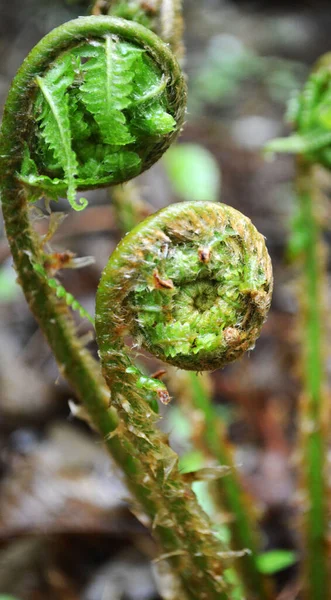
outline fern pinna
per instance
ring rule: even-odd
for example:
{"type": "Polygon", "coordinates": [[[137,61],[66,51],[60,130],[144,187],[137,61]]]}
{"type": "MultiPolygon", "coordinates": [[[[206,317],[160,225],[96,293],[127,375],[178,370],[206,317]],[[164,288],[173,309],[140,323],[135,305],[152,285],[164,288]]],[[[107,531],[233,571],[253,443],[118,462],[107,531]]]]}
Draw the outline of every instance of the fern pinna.
{"type": "Polygon", "coordinates": [[[232,360],[254,345],[268,310],[272,285],[270,261],[262,238],[248,220],[236,211],[211,203],[185,204],[167,209],[146,222],[126,238],[109,263],[99,288],[96,314],[98,341],[107,388],[98,365],[77,337],[73,320],[66,305],[73,301],[55,279],[49,279],[44,267],[43,246],[29,222],[29,203],[42,196],[54,199],[65,193],[74,208],[83,209],[87,202],[76,200],[76,191],[104,186],[127,180],[154,164],[179,132],[185,114],[186,86],[178,65],[168,46],[147,29],[134,23],[108,17],[93,17],[74,20],[48,34],[31,52],[14,79],[5,107],[1,133],[0,164],[2,203],[7,233],[19,279],[31,308],[52,347],[60,369],[84,405],[110,453],[125,473],[128,487],[148,517],[161,551],[161,559],[168,561],[176,578],[178,598],[190,600],[225,600],[233,597],[233,587],[228,571],[232,556],[200,507],[187,479],[178,470],[178,458],[156,425],[158,419],[156,399],[169,400],[165,386],[156,379],[144,376],[131,361],[123,345],[123,338],[129,327],[147,347],[166,360],[195,370],[215,368],[232,360]],[[184,294],[191,299],[193,334],[175,323],[181,305],[185,321],[184,294]],[[164,315],[172,316],[171,328],[164,315]]]}

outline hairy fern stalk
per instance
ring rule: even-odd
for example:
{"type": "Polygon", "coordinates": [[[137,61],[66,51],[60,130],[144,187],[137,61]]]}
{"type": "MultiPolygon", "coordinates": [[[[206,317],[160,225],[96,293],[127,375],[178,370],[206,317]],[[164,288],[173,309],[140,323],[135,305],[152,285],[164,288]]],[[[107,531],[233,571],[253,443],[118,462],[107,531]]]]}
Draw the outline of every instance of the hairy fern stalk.
{"type": "MultiPolygon", "coordinates": [[[[165,208],[148,218],[126,235],[111,256],[102,276],[96,299],[96,330],[104,376],[111,392],[111,399],[134,451],[133,458],[139,458],[145,474],[145,492],[152,505],[163,506],[156,516],[156,531],[169,523],[172,529],[184,528],[187,537],[182,540],[182,555],[176,558],[177,568],[184,572],[189,568],[187,558],[194,547],[195,569],[190,576],[189,597],[194,597],[194,589],[205,573],[207,577],[205,593],[199,593],[198,598],[220,598],[225,588],[221,578],[216,596],[212,590],[216,565],[212,558],[215,539],[210,529],[198,527],[188,533],[188,522],[194,523],[197,515],[196,509],[188,503],[183,511],[183,494],[178,467],[178,458],[169,447],[163,435],[154,425],[158,420],[155,400],[169,401],[168,393],[163,383],[155,379],[146,377],[134,364],[124,342],[129,333],[133,334],[138,343],[165,361],[187,369],[210,370],[233,360],[253,346],[268,312],[272,290],[272,275],[271,264],[264,240],[249,220],[237,211],[224,205],[207,202],[185,202],[165,208]]],[[[169,552],[173,546],[169,539],[169,552]]]]}
{"type": "Polygon", "coordinates": [[[176,575],[180,600],[226,600],[233,597],[233,586],[228,576],[228,568],[232,555],[217,536],[192,491],[191,485],[178,470],[178,458],[157,426],[157,400],[169,401],[168,391],[160,381],[144,376],[132,362],[122,340],[129,331],[137,336],[137,341],[166,361],[192,370],[213,369],[232,361],[253,346],[268,312],[272,288],[271,264],[263,238],[243,215],[227,207],[210,203],[183,204],[171,207],[149,219],[127,236],[112,256],[103,276],[98,292],[96,318],[98,340],[107,390],[98,366],[77,338],[67,304],[82,310],[55,279],[48,278],[43,247],[29,223],[28,203],[42,196],[54,199],[64,192],[75,209],[84,209],[87,201],[76,202],[76,191],[126,181],[150,166],[159,158],[179,132],[185,115],[186,86],[177,62],[167,45],[145,28],[133,23],[108,17],[91,17],[72,21],[48,34],[29,55],[15,77],[6,102],[0,140],[0,167],[2,202],[7,233],[19,279],[31,308],[49,341],[61,370],[88,411],[91,421],[100,433],[108,450],[125,473],[128,487],[148,517],[163,554],[176,575]]]}

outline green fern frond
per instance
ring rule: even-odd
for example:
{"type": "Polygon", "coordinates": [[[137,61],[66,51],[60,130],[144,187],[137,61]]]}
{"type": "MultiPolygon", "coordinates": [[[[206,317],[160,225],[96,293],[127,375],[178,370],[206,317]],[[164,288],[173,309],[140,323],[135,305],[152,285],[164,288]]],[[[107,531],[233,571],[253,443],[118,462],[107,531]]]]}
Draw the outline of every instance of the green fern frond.
{"type": "Polygon", "coordinates": [[[45,196],[51,200],[57,201],[59,197],[65,195],[67,187],[66,182],[59,178],[51,178],[45,175],[36,175],[31,173],[26,175],[19,175],[18,178],[26,188],[29,202],[33,202],[45,196]]]}
{"type": "MultiPolygon", "coordinates": [[[[168,69],[168,61],[173,62],[170,55],[166,61],[158,61],[153,53],[153,43],[139,45],[139,40],[117,34],[118,23],[113,24],[117,33],[109,33],[109,29],[101,36],[94,37],[86,36],[75,45],[68,47],[46,68],[36,72],[34,79],[37,89],[34,95],[32,112],[36,126],[30,133],[27,142],[29,156],[23,159],[17,176],[24,185],[29,202],[43,196],[56,200],[66,194],[73,209],[82,210],[87,204],[87,200],[76,201],[76,191],[120,183],[138,175],[156,161],[170,144],[183,121],[184,109],[176,110],[182,99],[184,104],[186,96],[184,80],[173,78],[168,69]],[[175,83],[180,83],[181,94],[173,95],[175,83]]],[[[161,56],[168,51],[163,46],[161,56]]]]}
{"type": "Polygon", "coordinates": [[[329,72],[323,69],[313,74],[308,80],[304,89],[301,94],[301,106],[298,118],[298,124],[297,129],[302,132],[307,131],[316,125],[315,120],[315,110],[320,101],[329,77],[329,72]]]}
{"type": "Polygon", "coordinates": [[[121,146],[131,143],[135,141],[129,130],[123,110],[129,107],[131,103],[130,96],[132,89],[131,83],[134,76],[133,64],[142,51],[131,45],[119,44],[111,35],[107,35],[104,45],[95,46],[96,56],[91,57],[83,66],[85,73],[84,82],[80,89],[80,97],[86,107],[94,117],[100,128],[101,135],[105,143],[121,146]]]}
{"type": "Polygon", "coordinates": [[[43,77],[37,76],[36,80],[41,93],[40,103],[41,107],[41,112],[36,117],[40,124],[42,134],[48,146],[53,152],[55,157],[63,169],[67,183],[68,202],[77,210],[82,210],[88,203],[84,200],[81,204],[77,204],[75,199],[76,193],[76,185],[75,178],[77,174],[78,165],[75,153],[72,148],[71,143],[71,133],[69,115],[69,107],[67,89],[73,83],[75,76],[74,66],[70,55],[64,55],[63,60],[58,63],[43,77]]]}
{"type": "Polygon", "coordinates": [[[104,155],[101,161],[94,157],[89,158],[79,170],[79,177],[83,179],[91,179],[97,177],[104,177],[109,176],[110,173],[118,173],[121,175],[129,174],[129,176],[133,177],[139,174],[141,166],[141,159],[135,152],[125,150],[115,152],[111,151],[107,154],[104,155]]]}
{"type": "Polygon", "coordinates": [[[72,92],[69,96],[69,115],[71,130],[71,134],[73,142],[80,142],[89,138],[89,137],[93,132],[93,128],[92,123],[88,123],[86,117],[86,112],[78,96],[78,92],[74,93],[72,92]]]}
{"type": "Polygon", "coordinates": [[[154,101],[146,106],[141,110],[136,111],[134,120],[135,126],[135,130],[142,133],[146,133],[152,136],[156,136],[165,135],[171,132],[175,129],[176,123],[172,116],[166,111],[158,101],[154,101]]]}
{"type": "Polygon", "coordinates": [[[133,81],[133,93],[134,100],[131,120],[134,125],[134,129],[137,134],[147,133],[149,135],[164,135],[171,132],[175,129],[176,123],[172,116],[165,110],[160,97],[166,86],[167,82],[165,78],[160,77],[151,60],[147,57],[142,55],[139,60],[139,66],[136,70],[133,81]]]}
{"type": "Polygon", "coordinates": [[[25,143],[24,147],[23,158],[21,166],[21,170],[20,173],[22,177],[27,177],[31,175],[36,176],[38,176],[38,171],[37,166],[35,162],[31,157],[30,151],[28,145],[25,143]]]}

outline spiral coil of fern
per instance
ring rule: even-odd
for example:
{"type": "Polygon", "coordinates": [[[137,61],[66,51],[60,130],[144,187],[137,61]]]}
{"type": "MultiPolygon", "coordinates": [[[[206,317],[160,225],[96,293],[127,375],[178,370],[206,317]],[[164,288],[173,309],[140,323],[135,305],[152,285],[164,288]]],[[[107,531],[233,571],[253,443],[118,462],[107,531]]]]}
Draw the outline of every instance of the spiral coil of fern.
{"type": "Polygon", "coordinates": [[[75,209],[83,209],[87,202],[75,203],[75,191],[89,189],[123,182],[137,175],[157,161],[178,133],[184,119],[186,99],[186,86],[176,60],[166,45],[154,34],[138,24],[109,17],[82,17],[52,31],[37,45],[24,62],[13,83],[6,105],[3,122],[2,155],[3,171],[10,164],[10,178],[13,168],[33,201],[44,194],[55,200],[59,195],[67,194],[69,202],[75,209]],[[14,147],[6,136],[13,127],[10,115],[13,111],[16,116],[18,128],[14,147]]]}
{"type": "Polygon", "coordinates": [[[205,202],[188,203],[184,202],[167,208],[146,220],[125,237],[111,257],[102,280],[97,303],[97,323],[111,323],[108,333],[109,343],[118,345],[118,330],[129,331],[142,341],[142,345],[161,360],[188,370],[213,370],[237,359],[246,351],[252,348],[264,322],[270,305],[272,286],[271,262],[263,238],[248,219],[231,207],[205,202]]]}

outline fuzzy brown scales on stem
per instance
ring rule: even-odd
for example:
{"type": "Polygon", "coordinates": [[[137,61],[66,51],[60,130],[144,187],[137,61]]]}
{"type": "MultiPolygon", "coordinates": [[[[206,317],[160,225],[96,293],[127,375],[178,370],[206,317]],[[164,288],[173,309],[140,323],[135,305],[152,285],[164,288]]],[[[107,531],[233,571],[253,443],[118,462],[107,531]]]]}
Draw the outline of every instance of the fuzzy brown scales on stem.
{"type": "MultiPolygon", "coordinates": [[[[199,370],[215,368],[235,359],[254,344],[267,313],[271,298],[272,282],[271,264],[263,238],[248,219],[230,207],[210,202],[187,203],[171,206],[148,218],[125,237],[111,256],[98,288],[96,308],[96,331],[104,375],[111,392],[111,401],[129,434],[130,442],[143,466],[150,498],[158,508],[155,522],[162,527],[170,524],[181,536],[181,552],[176,557],[180,569],[188,568],[188,558],[194,546],[198,571],[190,576],[190,594],[202,576],[202,569],[210,584],[219,585],[219,595],[224,588],[223,568],[214,557],[223,555],[211,533],[208,523],[197,508],[191,488],[179,474],[177,459],[164,436],[155,426],[158,417],[146,400],[146,392],[154,392],[160,398],[163,382],[145,377],[133,364],[124,343],[124,336],[128,331],[137,336],[142,344],[160,358],[184,368],[199,370]],[[201,248],[211,250],[208,262],[201,261],[201,248]],[[264,298],[264,310],[253,301],[256,294],[264,298]],[[196,311],[194,326],[190,313],[196,311]],[[120,329],[125,322],[126,332],[120,329]]],[[[210,591],[206,598],[214,598],[210,591]]]]}

